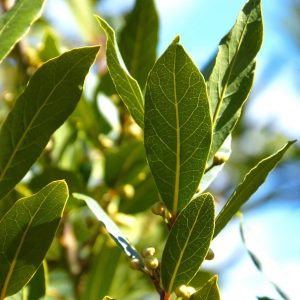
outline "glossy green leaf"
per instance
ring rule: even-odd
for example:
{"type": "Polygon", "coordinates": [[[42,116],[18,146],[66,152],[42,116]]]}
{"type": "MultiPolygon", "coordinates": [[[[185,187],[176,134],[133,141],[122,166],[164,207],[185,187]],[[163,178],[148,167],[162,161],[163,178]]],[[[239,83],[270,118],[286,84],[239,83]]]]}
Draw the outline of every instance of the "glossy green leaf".
{"type": "Polygon", "coordinates": [[[144,264],[135,248],[130,243],[126,237],[123,234],[119,228],[95,200],[85,195],[77,193],[72,193],[73,197],[84,201],[93,213],[97,218],[105,227],[107,231],[112,238],[116,243],[122,250],[130,259],[136,258],[140,260],[141,266],[145,265],[144,264]]]}
{"type": "Polygon", "coordinates": [[[221,231],[231,219],[255,192],[264,182],[270,172],[274,169],[285,153],[288,149],[295,141],[290,141],[292,142],[287,143],[284,147],[274,154],[266,158],[261,161],[253,168],[247,173],[243,181],[236,189],[230,197],[216,219],[214,237],[218,235],[221,231]]]}
{"type": "Polygon", "coordinates": [[[190,200],[197,188],[205,168],[211,141],[211,120],[205,82],[203,76],[180,44],[178,36],[158,60],[149,75],[146,88],[145,107],[145,144],[148,161],[154,178],[159,191],[168,208],[174,215],[184,207],[190,200]]]}
{"type": "Polygon", "coordinates": [[[124,63],[120,53],[118,47],[114,31],[109,25],[106,21],[99,17],[96,17],[101,27],[105,32],[107,38],[106,47],[106,53],[107,65],[112,79],[114,83],[116,89],[120,97],[126,106],[128,110],[131,114],[133,118],[142,129],[144,126],[144,117],[143,96],[140,88],[137,82],[129,73],[124,63]]]}
{"type": "Polygon", "coordinates": [[[0,16],[0,63],[9,53],[17,42],[26,34],[30,27],[33,22],[39,17],[44,1],[45,0],[17,0],[15,4],[9,11],[4,14],[0,16]]]}
{"type": "Polygon", "coordinates": [[[68,197],[68,189],[65,181],[56,181],[46,186],[40,191],[32,196],[20,199],[14,205],[4,216],[0,221],[0,237],[1,243],[0,260],[1,264],[0,273],[0,299],[3,300],[6,295],[10,295],[19,291],[32,277],[42,262],[52,241],[60,221],[62,213],[68,197]]]}
{"type": "Polygon", "coordinates": [[[72,50],[63,54],[57,58],[49,61],[37,70],[29,82],[25,90],[17,100],[15,105],[2,126],[0,133],[0,200],[19,182],[42,152],[52,134],[67,118],[72,112],[76,106],[80,98],[82,91],[82,86],[86,75],[100,47],[95,47],[87,47],[72,50]]]}
{"type": "Polygon", "coordinates": [[[217,282],[217,276],[213,276],[202,288],[192,295],[190,299],[193,300],[220,300],[220,294],[217,282]]]}
{"type": "Polygon", "coordinates": [[[173,291],[179,286],[184,284],[188,285],[199,269],[209,249],[214,230],[214,199],[210,194],[206,193],[191,201],[180,213],[171,229],[163,252],[161,264],[161,278],[164,289],[169,293],[173,291]]]}
{"type": "Polygon", "coordinates": [[[250,92],[253,81],[255,65],[254,59],[261,46],[263,33],[263,27],[261,11],[261,0],[249,0],[242,9],[235,24],[229,33],[221,40],[214,68],[208,82],[208,90],[213,118],[213,140],[210,157],[212,157],[223,143],[227,136],[233,129],[240,115],[242,107],[246,100],[250,92]]]}
{"type": "Polygon", "coordinates": [[[121,33],[119,45],[122,56],[130,74],[138,81],[141,87],[144,87],[150,70],[154,64],[156,57],[156,49],[158,41],[159,20],[154,0],[136,0],[135,6],[131,13],[127,16],[126,24],[121,33]]]}

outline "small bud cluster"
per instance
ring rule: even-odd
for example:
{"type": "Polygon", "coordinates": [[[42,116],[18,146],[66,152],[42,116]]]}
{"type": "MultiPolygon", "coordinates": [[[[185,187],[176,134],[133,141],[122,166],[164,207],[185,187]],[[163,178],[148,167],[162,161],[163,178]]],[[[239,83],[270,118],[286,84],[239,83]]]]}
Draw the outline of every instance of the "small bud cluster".
{"type": "Polygon", "coordinates": [[[175,291],[176,296],[181,298],[185,300],[188,299],[190,299],[191,295],[195,293],[196,292],[195,288],[194,288],[191,286],[182,285],[178,287],[175,291]]]}
{"type": "Polygon", "coordinates": [[[143,248],[142,255],[144,259],[144,262],[147,267],[153,270],[157,269],[159,265],[159,262],[157,258],[155,256],[154,258],[155,252],[155,248],[153,247],[148,247],[144,249],[143,248]]]}

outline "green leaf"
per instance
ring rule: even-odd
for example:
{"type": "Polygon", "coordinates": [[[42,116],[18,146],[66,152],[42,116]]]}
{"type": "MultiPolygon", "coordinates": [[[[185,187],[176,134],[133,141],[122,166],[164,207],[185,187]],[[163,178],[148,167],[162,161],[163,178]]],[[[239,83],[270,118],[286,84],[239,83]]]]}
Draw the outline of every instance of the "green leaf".
{"type": "Polygon", "coordinates": [[[174,214],[179,211],[190,201],[198,186],[204,171],[211,142],[211,120],[205,82],[203,76],[180,44],[178,36],[158,60],[149,75],[146,88],[145,107],[145,144],[148,161],[158,189],[169,210],[174,214]]]}
{"type": "Polygon", "coordinates": [[[206,193],[191,201],[180,213],[171,229],[163,252],[161,264],[161,277],[163,286],[169,294],[181,285],[188,285],[198,271],[208,252],[214,229],[214,200],[211,194],[206,193]]]}
{"type": "Polygon", "coordinates": [[[34,300],[45,299],[47,286],[47,281],[46,283],[47,275],[47,266],[45,261],[43,261],[43,262],[39,267],[34,275],[30,281],[28,285],[28,295],[27,300],[34,300]]]}
{"type": "Polygon", "coordinates": [[[136,0],[135,6],[132,12],[127,16],[126,24],[121,33],[119,45],[121,54],[130,73],[139,83],[141,87],[144,87],[147,79],[148,74],[155,62],[156,56],[156,50],[158,39],[159,20],[154,1],[152,0],[136,0]]]}
{"type": "Polygon", "coordinates": [[[1,244],[0,261],[1,265],[0,272],[0,299],[3,300],[5,296],[14,294],[20,290],[32,277],[42,262],[47,251],[50,246],[60,221],[62,213],[68,197],[68,189],[65,181],[56,181],[46,186],[40,191],[32,196],[20,199],[13,206],[4,216],[0,221],[0,236],[1,244]]]}
{"type": "Polygon", "coordinates": [[[112,238],[116,243],[129,258],[131,259],[138,258],[142,267],[144,264],[138,253],[134,247],[130,243],[126,237],[123,234],[118,227],[95,200],[85,195],[77,193],[72,193],[73,197],[84,201],[93,213],[97,218],[105,227],[107,231],[112,238]]]}
{"type": "Polygon", "coordinates": [[[217,282],[218,277],[215,275],[199,290],[190,297],[191,300],[220,300],[220,294],[217,282]]]}
{"type": "Polygon", "coordinates": [[[239,210],[263,183],[266,179],[269,173],[274,169],[285,153],[288,149],[295,141],[292,141],[287,143],[284,147],[274,154],[266,158],[261,161],[253,168],[247,173],[243,181],[236,189],[230,197],[225,205],[217,217],[215,227],[214,237],[216,237],[220,232],[226,225],[230,220],[239,210]]]}
{"type": "Polygon", "coordinates": [[[107,241],[105,240],[100,250],[96,254],[93,258],[89,272],[88,272],[85,284],[85,287],[82,299],[96,300],[100,299],[109,293],[115,274],[116,276],[117,265],[118,265],[121,252],[119,248],[108,245],[107,241]]]}
{"type": "Polygon", "coordinates": [[[4,197],[19,182],[42,152],[52,134],[67,118],[72,112],[76,106],[80,98],[82,91],[82,86],[86,75],[100,47],[87,47],[72,50],[63,54],[57,58],[49,61],[40,68],[36,72],[31,79],[22,95],[17,99],[15,105],[2,126],[0,133],[0,199],[4,197]]]}
{"type": "Polygon", "coordinates": [[[126,106],[133,118],[142,129],[144,126],[144,117],[143,96],[140,88],[137,82],[129,73],[124,63],[120,53],[118,47],[114,31],[105,20],[97,16],[97,19],[101,27],[105,32],[107,38],[106,47],[106,56],[108,69],[117,91],[120,97],[126,106]]]}
{"type": "Polygon", "coordinates": [[[39,17],[44,1],[45,0],[18,0],[15,4],[9,11],[4,14],[0,16],[0,64],[3,60],[9,53],[17,42],[26,34],[30,27],[33,22],[39,17]]]}
{"type": "Polygon", "coordinates": [[[229,33],[221,40],[214,68],[208,82],[208,90],[213,118],[213,140],[210,157],[212,157],[223,143],[227,136],[233,129],[241,113],[241,109],[249,94],[252,86],[254,74],[255,64],[254,59],[260,48],[262,43],[263,29],[261,10],[261,0],[249,0],[242,9],[235,24],[229,33]]]}

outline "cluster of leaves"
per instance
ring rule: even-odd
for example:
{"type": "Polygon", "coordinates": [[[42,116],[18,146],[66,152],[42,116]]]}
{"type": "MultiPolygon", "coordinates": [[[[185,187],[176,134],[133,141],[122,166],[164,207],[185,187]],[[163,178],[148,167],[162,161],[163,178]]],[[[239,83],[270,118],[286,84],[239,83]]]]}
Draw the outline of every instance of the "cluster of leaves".
{"type": "MultiPolygon", "coordinates": [[[[250,170],[215,218],[215,198],[205,191],[218,174],[229,157],[231,133],[238,120],[253,83],[256,56],[261,46],[263,29],[260,0],[249,0],[242,9],[232,29],[221,41],[211,74],[206,80],[180,43],[178,36],[160,57],[156,58],[159,23],[153,0],[137,0],[123,28],[118,42],[114,31],[103,18],[96,18],[106,37],[106,52],[107,70],[100,71],[99,82],[95,93],[89,100],[87,94],[82,94],[85,78],[96,58],[100,46],[93,46],[74,49],[61,54],[55,37],[47,32],[43,48],[35,52],[34,61],[20,62],[36,69],[23,91],[18,96],[10,110],[0,128],[0,300],[17,293],[21,299],[41,299],[46,293],[52,299],[68,299],[80,296],[84,299],[98,299],[108,294],[124,299],[141,298],[141,291],[134,290],[135,282],[143,280],[140,275],[147,275],[162,299],[168,300],[176,293],[180,299],[220,299],[216,275],[202,280],[195,280],[202,274],[200,268],[204,260],[209,257],[211,242],[263,182],[293,142],[288,143],[276,153],[262,160],[250,170]],[[153,255],[140,255],[118,227],[131,222],[135,223],[134,237],[140,241],[139,248],[150,237],[162,254],[159,262],[153,255]],[[98,94],[109,96],[120,118],[120,127],[117,131],[104,116],[98,105],[98,94]],[[120,256],[120,249],[127,255],[133,267],[143,272],[129,277],[132,282],[122,290],[120,286],[128,275],[126,265],[120,256]],[[165,227],[153,216],[146,211],[154,204],[153,211],[161,216],[169,231],[165,242],[165,227]],[[96,220],[92,218],[94,214],[120,248],[112,246],[96,220]],[[48,268],[50,287],[47,293],[46,286],[48,268]],[[58,288],[62,279],[68,283],[58,288]],[[129,214],[136,214],[134,220],[129,214]]],[[[20,40],[39,15],[44,1],[20,0],[0,17],[0,62],[9,65],[11,59],[25,57],[20,40]]],[[[147,294],[150,289],[148,282],[143,282],[142,289],[147,294]]],[[[70,1],[75,11],[83,8],[70,1]]],[[[28,78],[28,67],[23,75],[28,78]]]]}

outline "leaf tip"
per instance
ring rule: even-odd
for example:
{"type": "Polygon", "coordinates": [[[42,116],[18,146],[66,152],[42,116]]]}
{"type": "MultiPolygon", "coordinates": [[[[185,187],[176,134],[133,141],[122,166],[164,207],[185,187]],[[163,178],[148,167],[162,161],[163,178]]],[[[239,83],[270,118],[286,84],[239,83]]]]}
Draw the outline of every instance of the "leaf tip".
{"type": "Polygon", "coordinates": [[[175,45],[179,43],[180,39],[180,35],[177,35],[174,39],[172,43],[173,44],[175,45]]]}

